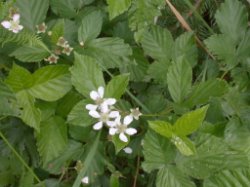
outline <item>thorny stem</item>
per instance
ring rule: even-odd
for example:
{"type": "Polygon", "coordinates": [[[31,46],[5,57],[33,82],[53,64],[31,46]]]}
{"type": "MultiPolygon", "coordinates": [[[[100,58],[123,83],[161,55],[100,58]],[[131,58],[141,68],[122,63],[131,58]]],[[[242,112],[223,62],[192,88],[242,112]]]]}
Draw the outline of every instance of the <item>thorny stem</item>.
{"type": "Polygon", "coordinates": [[[133,187],[136,187],[137,178],[139,173],[140,165],[140,156],[137,156],[137,162],[136,171],[133,184],[133,187]]]}

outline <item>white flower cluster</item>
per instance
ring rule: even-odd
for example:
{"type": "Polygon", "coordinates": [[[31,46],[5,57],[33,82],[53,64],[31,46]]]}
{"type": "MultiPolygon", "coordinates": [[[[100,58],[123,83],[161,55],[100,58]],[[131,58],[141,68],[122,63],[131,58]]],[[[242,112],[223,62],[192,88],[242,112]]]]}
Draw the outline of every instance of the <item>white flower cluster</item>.
{"type": "Polygon", "coordinates": [[[16,13],[12,16],[12,19],[10,20],[5,20],[1,22],[1,24],[2,26],[10,31],[14,32],[12,33],[17,33],[23,29],[23,26],[19,24],[20,22],[20,14],[16,13]]]}
{"type": "Polygon", "coordinates": [[[114,109],[113,105],[116,103],[116,99],[112,98],[104,98],[104,87],[99,87],[97,91],[91,91],[90,94],[91,99],[96,103],[92,104],[87,104],[85,109],[89,110],[89,115],[93,117],[94,118],[98,119],[98,122],[94,124],[93,129],[98,130],[100,130],[104,125],[108,127],[109,129],[109,134],[112,136],[116,134],[119,134],[119,139],[124,142],[128,142],[128,137],[129,135],[133,135],[137,133],[137,131],[135,128],[129,127],[129,125],[133,120],[133,118],[138,119],[141,114],[138,108],[137,109],[133,109],[131,110],[132,114],[125,116],[121,121],[121,116],[118,110],[112,110],[114,109]]]}

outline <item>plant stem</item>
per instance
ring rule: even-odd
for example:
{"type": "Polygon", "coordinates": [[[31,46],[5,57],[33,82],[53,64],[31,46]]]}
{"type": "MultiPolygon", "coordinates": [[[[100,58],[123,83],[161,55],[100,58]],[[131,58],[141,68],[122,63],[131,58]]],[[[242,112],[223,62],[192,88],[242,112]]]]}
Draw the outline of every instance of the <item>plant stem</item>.
{"type": "Polygon", "coordinates": [[[137,156],[137,162],[136,171],[133,183],[133,187],[136,187],[137,178],[139,173],[140,161],[140,156],[137,156]]]}
{"type": "Polygon", "coordinates": [[[7,139],[0,130],[0,136],[6,144],[14,154],[24,166],[33,176],[37,181],[39,183],[41,183],[41,181],[31,168],[30,168],[20,155],[18,153],[15,149],[10,143],[7,139]]]}

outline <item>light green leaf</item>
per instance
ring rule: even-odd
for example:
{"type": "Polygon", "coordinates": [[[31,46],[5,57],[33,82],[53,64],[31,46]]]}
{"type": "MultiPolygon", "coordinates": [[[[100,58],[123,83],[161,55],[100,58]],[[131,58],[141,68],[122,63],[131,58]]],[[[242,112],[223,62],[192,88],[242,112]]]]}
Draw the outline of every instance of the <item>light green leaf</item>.
{"type": "Polygon", "coordinates": [[[182,154],[186,156],[194,155],[196,152],[195,146],[193,144],[187,137],[183,136],[184,137],[179,137],[175,135],[174,134],[172,138],[171,139],[171,140],[178,149],[180,152],[182,154]]]}
{"type": "Polygon", "coordinates": [[[168,30],[164,29],[159,26],[152,26],[150,30],[145,32],[143,35],[142,42],[141,40],[142,46],[146,54],[152,57],[157,60],[167,61],[171,58],[173,45],[173,39],[171,34],[168,30]]]}
{"type": "MultiPolygon", "coordinates": [[[[244,34],[247,28],[248,24],[248,16],[246,8],[240,1],[236,0],[226,0],[217,11],[215,15],[215,18],[218,25],[222,33],[226,34],[236,45],[240,40],[244,34]]],[[[226,46],[225,44],[224,42],[224,46],[226,46]]]]}
{"type": "Polygon", "coordinates": [[[237,49],[237,55],[238,59],[242,60],[246,60],[245,59],[250,57],[249,50],[250,52],[250,30],[247,31],[249,32],[246,32],[244,37],[240,43],[239,42],[239,47],[237,49]]]}
{"type": "Polygon", "coordinates": [[[53,117],[52,117],[46,121],[42,122],[40,128],[40,133],[37,133],[37,142],[38,150],[42,158],[43,164],[43,166],[47,166],[48,162],[60,155],[67,145],[67,139],[68,141],[67,134],[67,127],[64,120],[61,117],[55,116],[53,117]]]}
{"type": "Polygon", "coordinates": [[[206,112],[208,108],[208,106],[204,106],[204,107],[197,109],[193,111],[187,113],[180,117],[175,123],[173,127],[173,130],[177,135],[184,136],[188,135],[192,133],[198,129],[202,123],[206,115],[206,112]]]}
{"type": "Polygon", "coordinates": [[[120,173],[119,172],[117,173],[113,173],[110,178],[110,187],[119,187],[120,185],[119,186],[119,181],[120,173]]]}
{"type": "Polygon", "coordinates": [[[185,33],[181,35],[175,40],[174,47],[173,60],[176,61],[179,57],[183,57],[192,67],[196,65],[197,64],[198,56],[198,51],[196,45],[194,36],[192,32],[185,32],[185,33]]]}
{"type": "Polygon", "coordinates": [[[19,182],[19,187],[34,187],[34,177],[31,172],[24,172],[22,175],[22,176],[19,182]]]}
{"type": "Polygon", "coordinates": [[[143,143],[143,154],[145,158],[145,160],[142,165],[143,169],[148,172],[150,172],[156,169],[160,169],[167,165],[174,160],[175,156],[175,151],[174,147],[171,142],[167,139],[159,135],[151,130],[149,130],[146,134],[143,143]]]}
{"type": "Polygon", "coordinates": [[[173,128],[171,124],[167,122],[163,121],[148,121],[149,125],[149,127],[155,131],[156,132],[165,137],[170,138],[173,136],[173,128]]]}
{"type": "Polygon", "coordinates": [[[157,175],[156,182],[156,187],[162,187],[167,185],[167,187],[195,187],[196,185],[190,180],[188,176],[185,175],[182,171],[177,168],[173,166],[166,166],[159,170],[157,175]]]}
{"type": "Polygon", "coordinates": [[[186,105],[190,107],[190,108],[196,105],[200,104],[204,104],[208,102],[211,97],[219,97],[223,95],[227,92],[228,88],[228,86],[226,82],[222,80],[217,79],[213,79],[205,82],[202,82],[194,87],[191,92],[188,98],[184,103],[184,105],[186,105]]]}
{"type": "Polygon", "coordinates": [[[107,85],[105,93],[105,97],[111,97],[116,99],[120,99],[120,98],[124,93],[128,85],[129,81],[129,74],[122,74],[117,76],[116,76],[111,79],[111,80],[107,85]]]}
{"type": "Polygon", "coordinates": [[[121,150],[127,146],[130,140],[130,138],[131,137],[127,136],[128,140],[128,142],[124,142],[119,139],[119,135],[116,135],[112,136],[112,141],[115,147],[115,151],[117,155],[121,150]]]}
{"type": "Polygon", "coordinates": [[[72,3],[71,0],[50,0],[50,4],[53,11],[54,12],[62,17],[67,18],[72,18],[76,16],[76,12],[72,3]]]}
{"type": "Polygon", "coordinates": [[[159,61],[161,62],[156,61],[153,63],[151,63],[149,67],[147,73],[148,71],[148,75],[152,78],[158,83],[162,84],[167,85],[167,76],[166,72],[168,71],[170,65],[171,65],[170,61],[159,61]]]}
{"type": "Polygon", "coordinates": [[[96,38],[100,33],[102,28],[103,17],[102,12],[98,10],[99,11],[93,11],[86,15],[82,18],[81,24],[78,30],[78,41],[81,42],[87,43],[89,41],[96,38]]]}
{"type": "Polygon", "coordinates": [[[68,115],[67,120],[67,122],[73,125],[81,126],[86,127],[92,125],[94,121],[92,117],[88,114],[88,110],[85,108],[87,104],[89,104],[91,103],[87,100],[82,100],[76,104],[68,115]]]}
{"type": "Polygon", "coordinates": [[[192,69],[189,63],[182,58],[181,58],[174,62],[173,61],[173,65],[169,68],[167,75],[168,88],[171,96],[175,102],[180,103],[183,101],[189,92],[191,88],[192,80],[192,69]]]}
{"type": "Polygon", "coordinates": [[[105,38],[100,38],[92,40],[88,43],[82,52],[82,53],[92,57],[99,60],[105,68],[113,68],[118,67],[122,65],[122,61],[123,59],[127,59],[131,54],[132,56],[132,51],[129,45],[124,43],[123,39],[117,38],[111,38],[107,37],[105,38]]]}
{"type": "Polygon", "coordinates": [[[38,98],[47,101],[53,101],[57,100],[65,95],[71,88],[71,83],[70,78],[69,67],[65,65],[59,65],[55,66],[47,66],[39,69],[32,75],[33,83],[32,87],[28,90],[30,94],[36,98],[38,98]]]}
{"type": "Polygon", "coordinates": [[[18,102],[19,105],[22,109],[20,118],[22,119],[24,123],[25,123],[29,126],[32,127],[39,132],[40,130],[41,113],[39,109],[36,108],[34,104],[35,100],[28,92],[24,90],[25,91],[19,91],[16,95],[18,102]]]}
{"type": "Polygon", "coordinates": [[[46,50],[40,46],[23,46],[17,49],[9,55],[12,56],[14,56],[19,60],[23,62],[38,62],[42,60],[46,57],[49,56],[50,53],[46,50]]]}
{"type": "Polygon", "coordinates": [[[113,0],[107,0],[108,6],[108,8],[110,20],[116,17],[126,11],[127,11],[131,4],[131,0],[123,0],[119,1],[113,0]]]}
{"type": "Polygon", "coordinates": [[[45,20],[46,16],[49,6],[49,0],[17,0],[16,3],[17,6],[19,10],[21,17],[21,24],[26,28],[30,29],[31,31],[35,31],[35,26],[42,23],[45,20]]]}
{"type": "Polygon", "coordinates": [[[101,70],[97,64],[96,60],[90,57],[82,55],[75,53],[75,59],[74,64],[70,69],[72,76],[71,80],[77,91],[82,94],[86,97],[89,97],[89,93],[94,90],[96,90],[100,86],[105,86],[103,75],[101,70]]]}

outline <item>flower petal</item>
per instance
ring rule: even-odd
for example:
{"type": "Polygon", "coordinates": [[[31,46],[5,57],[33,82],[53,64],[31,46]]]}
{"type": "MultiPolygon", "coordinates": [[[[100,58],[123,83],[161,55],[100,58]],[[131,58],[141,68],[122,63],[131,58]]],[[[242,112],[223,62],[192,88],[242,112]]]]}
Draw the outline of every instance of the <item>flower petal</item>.
{"type": "Polygon", "coordinates": [[[98,123],[94,124],[93,129],[96,130],[100,130],[103,126],[103,122],[99,121],[101,122],[96,122],[98,123]]]}
{"type": "Polygon", "coordinates": [[[92,110],[96,110],[98,106],[96,105],[91,104],[87,104],[85,108],[86,108],[86,109],[91,111],[92,110]]]}
{"type": "Polygon", "coordinates": [[[127,128],[125,131],[125,133],[129,135],[133,135],[137,133],[137,130],[134,128],[127,128]]]}
{"type": "Polygon", "coordinates": [[[98,93],[101,98],[103,98],[104,94],[104,87],[100,86],[98,89],[98,93]]]}
{"type": "Polygon", "coordinates": [[[90,177],[86,176],[82,178],[81,182],[84,184],[88,184],[89,182],[89,178],[90,177]]]}
{"type": "Polygon", "coordinates": [[[109,130],[109,134],[113,136],[114,134],[115,136],[115,132],[116,133],[118,129],[114,128],[110,128],[109,130]]]}
{"type": "Polygon", "coordinates": [[[20,14],[14,14],[12,18],[14,22],[15,21],[16,22],[17,20],[18,22],[20,18],[20,14]]]}
{"type": "Polygon", "coordinates": [[[116,117],[120,116],[119,112],[117,111],[112,111],[109,113],[109,117],[112,118],[118,118],[116,117]]]}
{"type": "Polygon", "coordinates": [[[23,29],[23,26],[21,25],[18,26],[19,31],[23,29]]]}
{"type": "Polygon", "coordinates": [[[94,118],[100,118],[100,114],[96,111],[93,110],[89,111],[89,115],[93,117],[94,118]]]}
{"type": "Polygon", "coordinates": [[[116,99],[112,98],[108,98],[107,100],[106,98],[104,102],[108,104],[109,105],[114,105],[116,103],[116,99]]]}
{"type": "Polygon", "coordinates": [[[11,25],[12,24],[8,21],[2,21],[1,24],[4,28],[9,29],[11,25]]]}
{"type": "Polygon", "coordinates": [[[106,113],[110,112],[109,111],[109,109],[108,105],[107,105],[104,103],[103,102],[100,106],[100,108],[101,112],[106,113]]]}
{"type": "Polygon", "coordinates": [[[12,29],[12,32],[17,33],[20,31],[16,29],[12,29]]]}
{"type": "Polygon", "coordinates": [[[134,151],[129,147],[127,147],[123,149],[125,153],[130,154],[134,151]]]}
{"type": "Polygon", "coordinates": [[[121,141],[126,142],[128,142],[128,138],[127,137],[124,133],[120,133],[119,137],[121,141]]]}
{"type": "Polygon", "coordinates": [[[107,121],[106,124],[110,127],[115,127],[116,126],[116,122],[114,121],[107,121]]]}
{"type": "Polygon", "coordinates": [[[90,94],[91,99],[96,100],[100,97],[99,96],[98,92],[94,91],[91,91],[90,94]]]}
{"type": "Polygon", "coordinates": [[[133,121],[133,117],[130,115],[126,115],[128,116],[125,116],[123,123],[124,125],[128,125],[133,121]]]}

